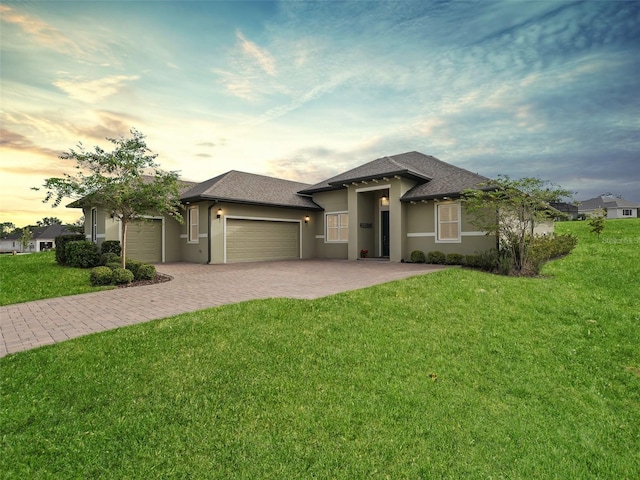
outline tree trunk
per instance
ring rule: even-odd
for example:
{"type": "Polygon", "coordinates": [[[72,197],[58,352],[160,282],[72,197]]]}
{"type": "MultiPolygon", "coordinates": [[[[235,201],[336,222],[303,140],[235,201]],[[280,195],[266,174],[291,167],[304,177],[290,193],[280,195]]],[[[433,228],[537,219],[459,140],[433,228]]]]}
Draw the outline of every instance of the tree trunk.
{"type": "Polygon", "coordinates": [[[126,242],[127,230],[128,222],[124,220],[122,220],[122,226],[121,249],[121,265],[123,269],[126,268],[126,242]]]}

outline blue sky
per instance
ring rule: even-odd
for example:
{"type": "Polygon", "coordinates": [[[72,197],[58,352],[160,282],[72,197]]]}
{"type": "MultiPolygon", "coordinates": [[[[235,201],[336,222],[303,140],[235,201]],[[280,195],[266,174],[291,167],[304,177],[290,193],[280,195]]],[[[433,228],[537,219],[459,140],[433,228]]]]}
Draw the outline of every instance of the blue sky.
{"type": "Polygon", "coordinates": [[[577,201],[610,192],[640,203],[640,2],[488,2],[370,1],[342,2],[54,1],[4,1],[0,4],[1,130],[0,221],[11,221],[20,226],[53,215],[73,222],[81,212],[42,204],[43,194],[29,190],[49,177],[72,171],[74,164],[60,161],[57,155],[82,141],[86,146],[107,145],[103,138],[126,135],[132,126],[144,133],[164,170],[179,170],[184,178],[201,181],[233,169],[313,183],[381,156],[416,150],[486,176],[539,177],[577,192],[577,201]]]}

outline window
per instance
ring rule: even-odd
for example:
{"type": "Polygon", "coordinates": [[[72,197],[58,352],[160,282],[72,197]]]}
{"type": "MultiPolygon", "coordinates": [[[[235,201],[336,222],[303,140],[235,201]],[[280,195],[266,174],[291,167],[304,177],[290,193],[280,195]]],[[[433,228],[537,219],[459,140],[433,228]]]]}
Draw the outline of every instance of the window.
{"type": "Polygon", "coordinates": [[[349,230],[348,213],[328,213],[326,216],[326,242],[348,242],[349,230]]]}
{"type": "Polygon", "coordinates": [[[632,216],[632,210],[630,209],[623,209],[622,215],[625,216],[632,216]]]}
{"type": "Polygon", "coordinates": [[[199,240],[199,208],[196,204],[188,207],[187,217],[188,239],[188,243],[197,243],[199,240]]]}
{"type": "Polygon", "coordinates": [[[461,237],[460,236],[460,204],[454,203],[448,204],[438,204],[437,207],[438,229],[437,236],[437,241],[442,242],[460,242],[461,237]]]}
{"type": "Polygon", "coordinates": [[[95,243],[97,242],[97,209],[92,207],[91,212],[91,241],[95,243]]]}

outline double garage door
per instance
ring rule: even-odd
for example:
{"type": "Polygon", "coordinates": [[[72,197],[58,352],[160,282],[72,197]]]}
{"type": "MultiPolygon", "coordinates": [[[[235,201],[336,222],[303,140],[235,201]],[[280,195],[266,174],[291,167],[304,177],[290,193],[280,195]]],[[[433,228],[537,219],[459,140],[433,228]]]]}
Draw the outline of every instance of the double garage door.
{"type": "Polygon", "coordinates": [[[146,221],[139,221],[130,223],[127,228],[127,248],[126,257],[148,263],[158,263],[162,262],[162,220],[148,220],[146,221]]]}
{"type": "Polygon", "coordinates": [[[228,218],[226,222],[226,259],[227,263],[277,260],[300,259],[300,222],[294,222],[258,220],[238,219],[228,218]]]}

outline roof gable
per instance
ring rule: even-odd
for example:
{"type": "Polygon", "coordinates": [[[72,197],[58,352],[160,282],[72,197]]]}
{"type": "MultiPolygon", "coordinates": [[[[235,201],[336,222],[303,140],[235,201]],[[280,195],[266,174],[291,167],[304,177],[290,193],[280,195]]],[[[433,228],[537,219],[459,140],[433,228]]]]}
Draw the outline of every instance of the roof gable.
{"type": "Polygon", "coordinates": [[[312,201],[310,197],[299,194],[298,192],[308,187],[308,184],[232,170],[226,173],[210,179],[196,185],[182,194],[181,198],[182,202],[205,200],[211,200],[260,205],[278,206],[288,208],[297,208],[321,210],[319,206],[312,201]]]}
{"type": "Polygon", "coordinates": [[[580,210],[593,210],[601,208],[635,208],[640,207],[640,205],[622,198],[610,195],[602,195],[597,197],[580,202],[579,206],[580,210]]]}
{"type": "Polygon", "coordinates": [[[455,195],[468,188],[477,188],[479,184],[488,181],[488,178],[444,162],[432,156],[413,151],[397,155],[382,157],[319,183],[300,192],[306,194],[343,188],[345,184],[358,181],[378,179],[387,177],[400,176],[417,181],[419,183],[403,196],[402,200],[406,201],[440,197],[446,195],[455,195]]]}

